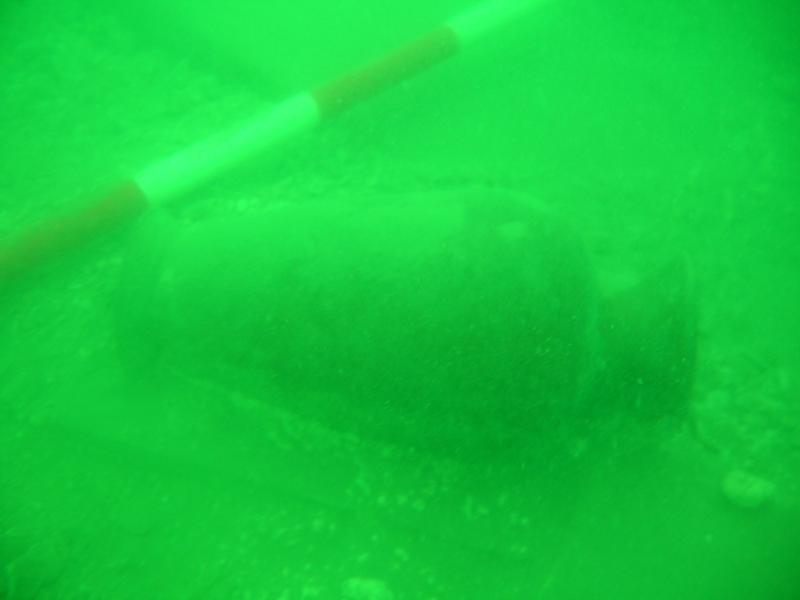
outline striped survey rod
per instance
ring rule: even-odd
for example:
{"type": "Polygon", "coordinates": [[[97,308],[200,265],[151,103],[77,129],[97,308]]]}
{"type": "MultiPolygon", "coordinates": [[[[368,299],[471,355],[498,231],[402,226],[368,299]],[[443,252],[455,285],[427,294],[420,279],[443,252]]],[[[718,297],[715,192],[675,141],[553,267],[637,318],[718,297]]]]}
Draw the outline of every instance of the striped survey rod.
{"type": "Polygon", "coordinates": [[[0,244],[0,288],[44,264],[135,218],[151,207],[161,205],[180,197],[233,167],[312,128],[318,123],[343,111],[393,85],[450,57],[518,16],[533,4],[532,0],[493,0],[477,6],[441,26],[375,61],[307,92],[289,98],[226,132],[221,133],[154,163],[69,214],[46,221],[0,244]]]}

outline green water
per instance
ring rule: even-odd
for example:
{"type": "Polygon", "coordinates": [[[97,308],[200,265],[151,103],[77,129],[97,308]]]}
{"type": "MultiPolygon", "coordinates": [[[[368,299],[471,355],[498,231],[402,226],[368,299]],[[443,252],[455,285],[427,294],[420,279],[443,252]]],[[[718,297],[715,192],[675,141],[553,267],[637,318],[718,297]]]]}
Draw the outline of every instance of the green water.
{"type": "Polygon", "coordinates": [[[266,598],[273,599],[794,599],[800,596],[800,215],[800,37],[800,9],[790,1],[545,2],[444,62],[123,227],[12,279],[7,276],[9,250],[32,225],[75,208],[83,196],[295,94],[330,80],[468,9],[463,0],[269,4],[143,0],[137,5],[66,0],[5,1],[0,11],[0,597],[100,599],[266,598]],[[468,197],[484,208],[438,212],[421,205],[468,197]],[[506,193],[537,209],[530,223],[502,202],[506,193]],[[286,220],[264,221],[288,206],[286,220]]]}

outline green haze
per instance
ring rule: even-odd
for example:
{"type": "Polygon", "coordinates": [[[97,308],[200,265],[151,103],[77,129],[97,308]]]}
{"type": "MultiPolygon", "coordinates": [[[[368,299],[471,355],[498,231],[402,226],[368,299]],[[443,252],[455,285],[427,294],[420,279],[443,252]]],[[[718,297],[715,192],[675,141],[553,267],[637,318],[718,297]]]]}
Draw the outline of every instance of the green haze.
{"type": "Polygon", "coordinates": [[[32,268],[42,238],[70,229],[70,220],[25,239],[37,224],[79,209],[84,198],[179,151],[379,57],[471,8],[466,0],[139,1],[2,0],[0,15],[0,599],[551,600],[794,600],[800,596],[800,120],[800,5],[790,0],[544,1],[448,59],[275,148],[239,162],[217,177],[72,251],[54,244],[53,259],[32,268]]]}

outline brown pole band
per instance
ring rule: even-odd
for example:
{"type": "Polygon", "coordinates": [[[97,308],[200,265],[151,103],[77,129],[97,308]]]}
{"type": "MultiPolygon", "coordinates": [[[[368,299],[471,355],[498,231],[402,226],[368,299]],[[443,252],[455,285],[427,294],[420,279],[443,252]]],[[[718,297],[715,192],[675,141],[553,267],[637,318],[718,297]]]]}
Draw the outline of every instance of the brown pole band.
{"type": "Polygon", "coordinates": [[[78,248],[117,226],[132,220],[147,208],[148,201],[135,181],[129,180],[116,186],[98,198],[90,202],[77,211],[43,222],[26,232],[0,246],[0,286],[6,285],[29,271],[78,248]]]}
{"type": "Polygon", "coordinates": [[[456,32],[448,26],[443,26],[399,48],[373,63],[325,84],[314,90],[312,94],[318,105],[320,116],[325,117],[342,112],[361,101],[415,74],[448,58],[459,50],[459,41],[456,32]]]}

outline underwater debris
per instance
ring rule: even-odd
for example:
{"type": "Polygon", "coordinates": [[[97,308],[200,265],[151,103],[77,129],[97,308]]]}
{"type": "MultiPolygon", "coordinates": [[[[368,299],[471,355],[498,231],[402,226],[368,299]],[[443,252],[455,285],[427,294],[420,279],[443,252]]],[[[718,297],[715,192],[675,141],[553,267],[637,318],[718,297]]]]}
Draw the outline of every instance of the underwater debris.
{"type": "Polygon", "coordinates": [[[755,509],[765,506],[773,500],[775,495],[775,486],[772,482],[739,469],[728,472],[722,482],[722,491],[725,498],[733,505],[742,509],[755,509]]]}
{"type": "Polygon", "coordinates": [[[395,595],[384,581],[378,579],[354,577],[346,581],[342,587],[342,596],[343,600],[395,600],[395,595]]]}

